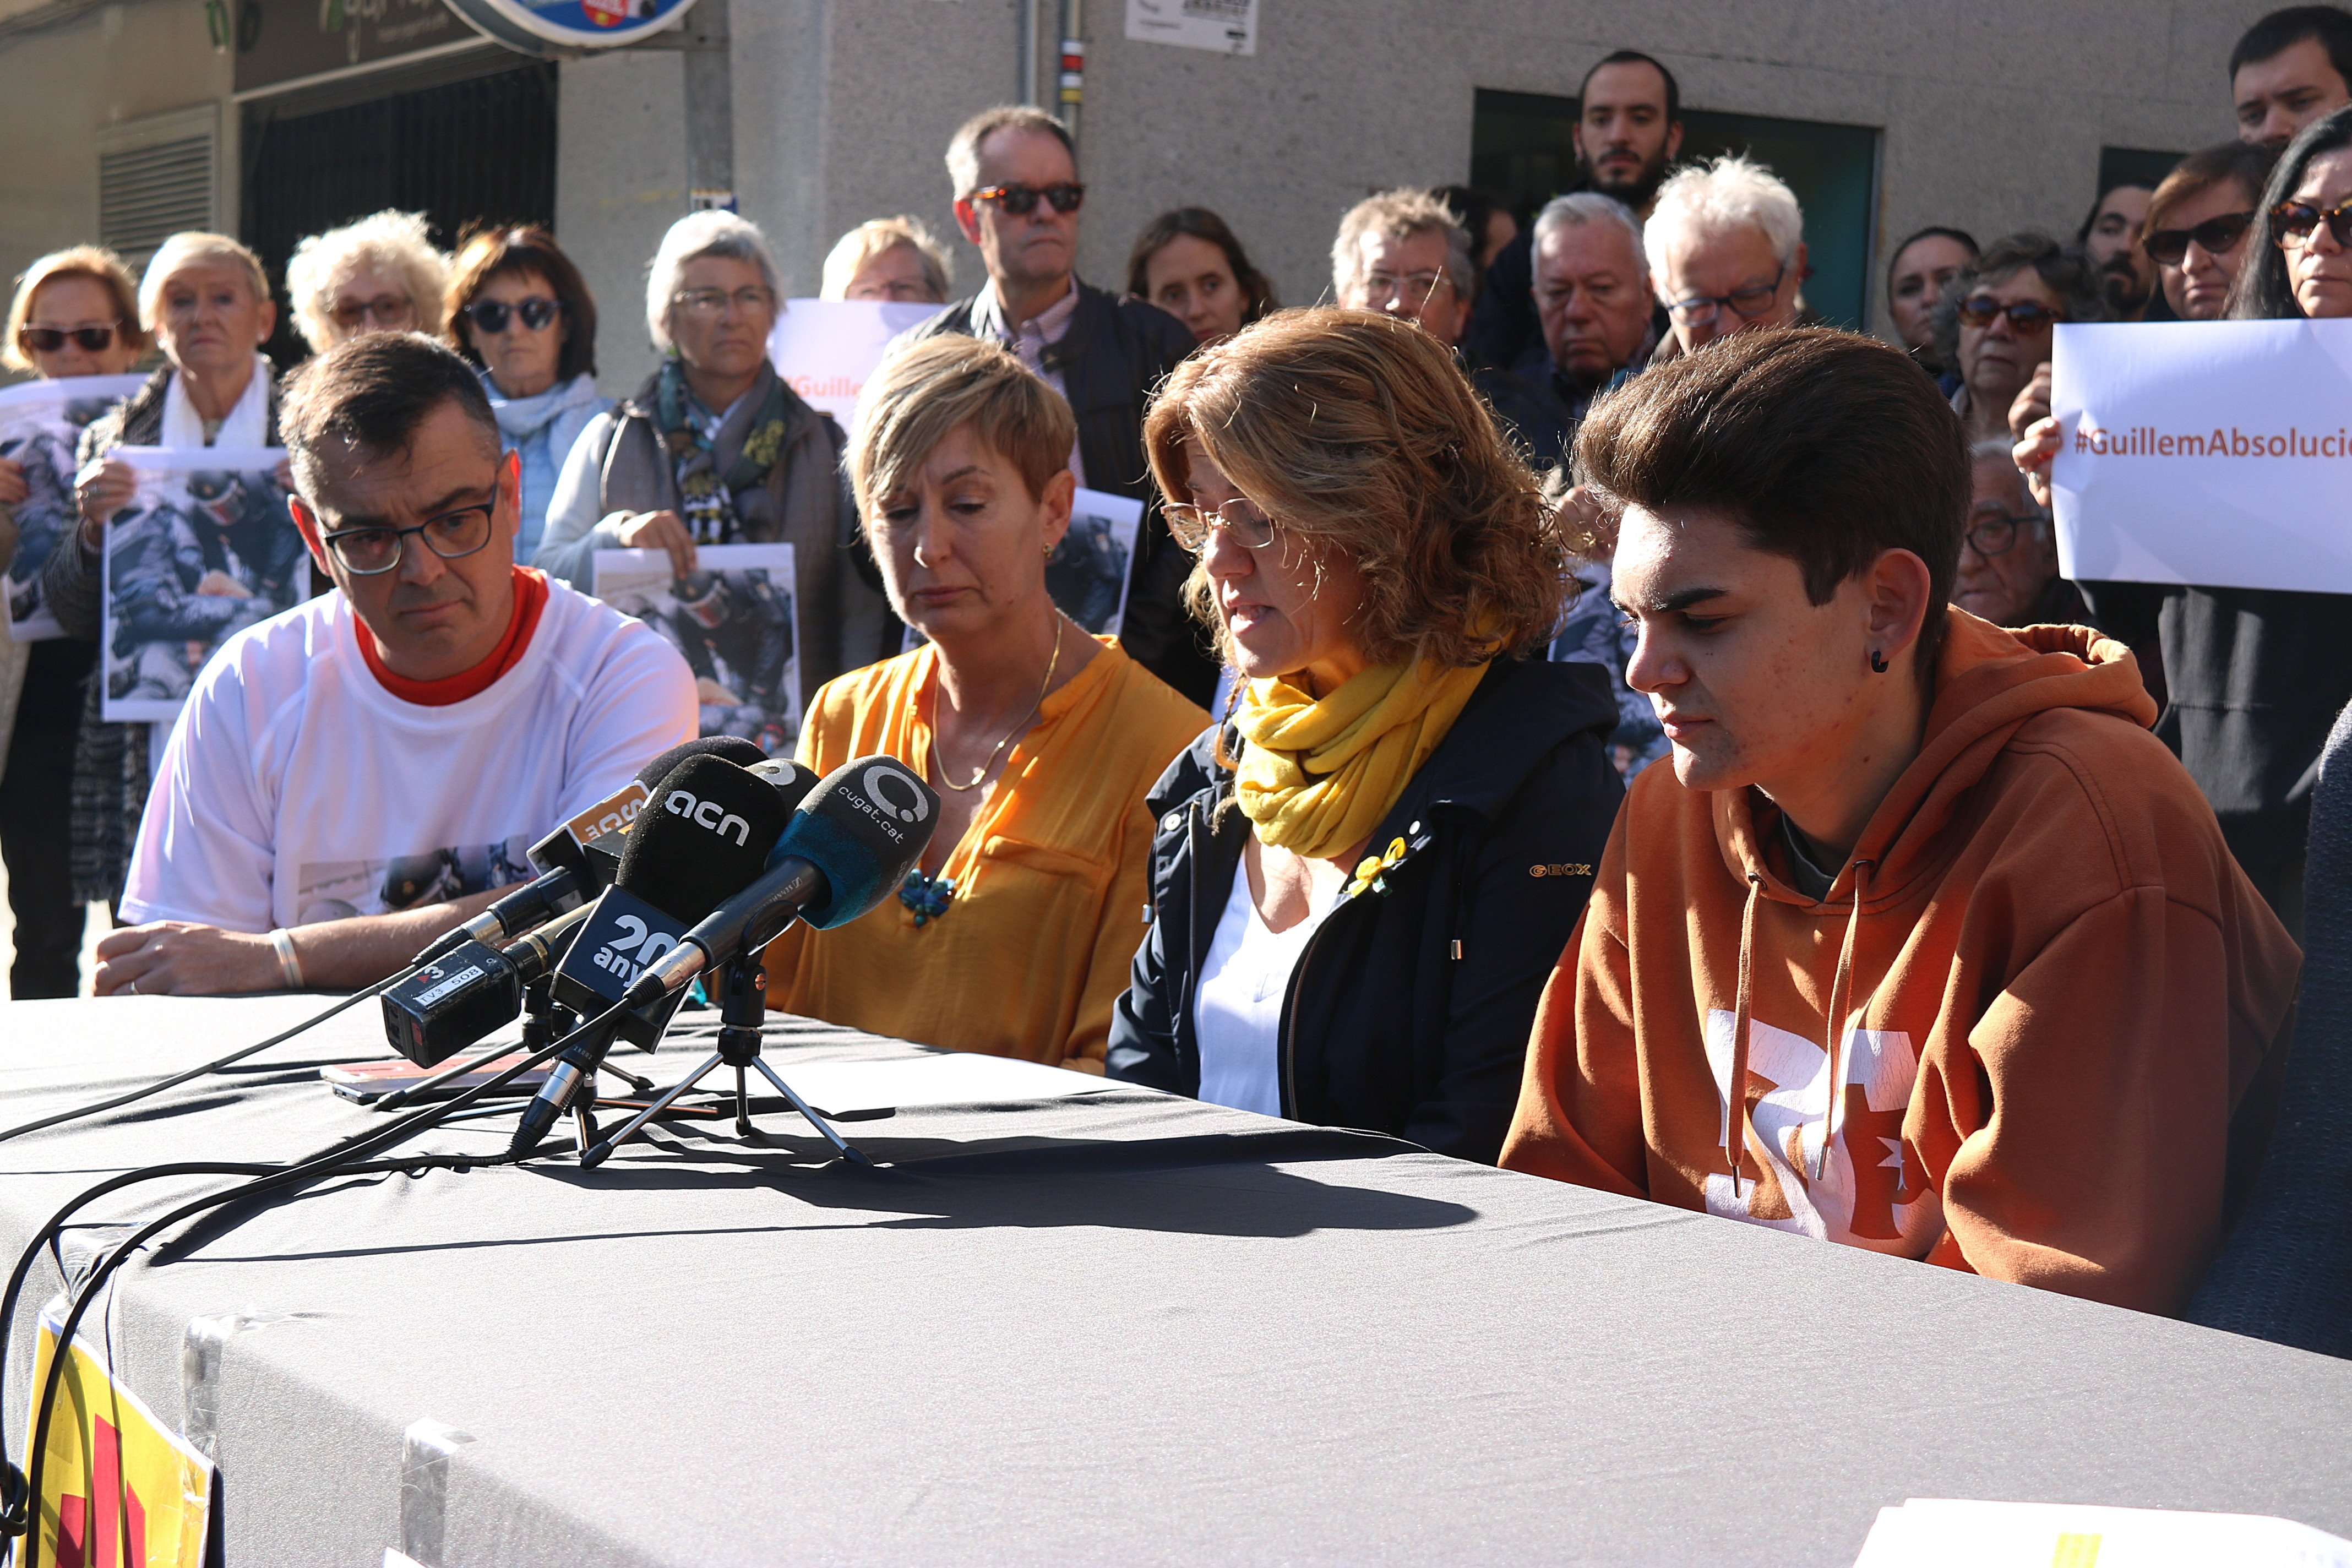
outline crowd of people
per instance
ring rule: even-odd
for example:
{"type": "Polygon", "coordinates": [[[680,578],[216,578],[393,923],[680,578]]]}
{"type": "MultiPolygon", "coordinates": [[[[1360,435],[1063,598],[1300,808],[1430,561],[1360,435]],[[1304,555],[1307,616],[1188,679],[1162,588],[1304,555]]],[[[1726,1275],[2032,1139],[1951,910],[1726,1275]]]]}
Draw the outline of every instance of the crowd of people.
{"type": "MultiPolygon", "coordinates": [[[[1339,217],[1328,305],[1284,309],[1223,216],[1181,205],[1146,225],[1118,290],[1076,274],[1087,187],[1061,122],[1026,107],[977,113],[945,151],[952,217],[986,274],[961,298],[939,238],[914,216],[863,222],[824,260],[823,296],[940,307],[892,346],[846,430],[800,398],[767,357],[784,283],[758,228],[719,211],[681,218],[649,263],[645,321],[657,368],[617,404],[595,392],[596,303],[551,232],[485,226],[444,258],[414,216],[383,213],[302,243],[285,295],[314,357],[283,379],[261,353],[278,308],[258,260],[225,236],[175,235],[134,279],[106,252],[77,247],[28,268],[10,309],[9,363],[49,378],[161,366],[82,437],[72,529],[40,571],[66,637],[10,647],[16,719],[0,811],[16,927],[16,996],[72,994],[85,900],[128,921],[99,944],[100,996],[361,985],[526,874],[515,847],[604,796],[697,726],[695,679],[668,642],[587,595],[599,550],[659,551],[682,577],[712,545],[790,542],[807,765],[892,753],[940,790],[940,824],[897,900],[837,931],[788,931],[765,957],[772,1005],[943,1047],[1020,1056],[1269,1114],[1387,1132],[1445,1153],[2155,1311],[2181,1310],[2243,1199],[2281,1097],[2302,952],[2352,933],[2305,923],[2305,827],[2330,730],[2352,696],[2343,598],[2264,590],[2064,580],[2051,518],[2051,350],[2056,324],[2352,315],[2352,13],[2300,5],[2257,23],[2227,62],[2241,142],[2193,153],[2158,183],[2105,190],[2072,238],[1924,227],[1887,258],[1892,344],[1822,326],[1807,304],[1804,214],[1786,181],[1745,155],[1683,163],[1679,86],[1647,55],[1612,53],[1585,77],[1574,140],[1583,179],[1528,218],[1465,186],[1381,192],[1339,217]],[[170,726],[103,722],[92,670],[105,528],[131,492],[122,446],[285,447],[289,518],[319,593],[226,642],[170,726]],[[1144,502],[1118,637],[1092,636],[1055,605],[1045,571],[1083,486],[1144,502]]],[[[24,500],[22,471],[0,458],[0,503],[24,500]]]]}

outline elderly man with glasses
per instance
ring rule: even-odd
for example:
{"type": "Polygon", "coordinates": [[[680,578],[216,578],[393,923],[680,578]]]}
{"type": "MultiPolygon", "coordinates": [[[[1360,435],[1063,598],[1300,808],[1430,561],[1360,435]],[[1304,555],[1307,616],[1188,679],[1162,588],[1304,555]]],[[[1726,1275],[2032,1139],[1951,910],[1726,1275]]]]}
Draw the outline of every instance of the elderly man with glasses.
{"type": "Polygon", "coordinates": [[[1216,671],[1181,602],[1190,559],[1173,544],[1159,514],[1144,450],[1141,424],[1154,389],[1195,345],[1191,330],[1157,307],[1087,285],[1075,272],[1078,214],[1085,199],[1070,136],[1059,121],[1034,108],[1002,105],[975,114],[956,132],[946,153],[958,228],[980,251],[989,277],[985,287],[906,334],[903,342],[951,333],[1000,342],[1065,396],[1076,418],[1077,437],[1070,465],[1081,487],[1145,501],[1148,507],[1132,561],[1120,640],[1129,656],[1195,703],[1206,705],[1216,688],[1216,671]]]}
{"type": "Polygon", "coordinates": [[[1734,153],[1681,170],[1664,184],[1644,227],[1644,247],[1654,291],[1669,311],[1674,333],[1660,356],[1673,359],[1741,331],[1799,324],[1804,316],[1800,289],[1808,271],[1801,208],[1789,186],[1760,164],[1734,153]]]}
{"type": "Polygon", "coordinates": [[[200,674],[163,756],[132,857],[121,913],[132,925],[101,939],[94,989],[101,995],[358,988],[394,973],[416,950],[532,873],[527,847],[549,830],[622,790],[647,759],[695,732],[695,685],[683,659],[650,628],[511,561],[520,481],[477,375],[457,354],[415,334],[356,337],[315,360],[286,400],[281,423],[299,498],[289,504],[304,545],[334,590],[232,637],[200,674]]]}

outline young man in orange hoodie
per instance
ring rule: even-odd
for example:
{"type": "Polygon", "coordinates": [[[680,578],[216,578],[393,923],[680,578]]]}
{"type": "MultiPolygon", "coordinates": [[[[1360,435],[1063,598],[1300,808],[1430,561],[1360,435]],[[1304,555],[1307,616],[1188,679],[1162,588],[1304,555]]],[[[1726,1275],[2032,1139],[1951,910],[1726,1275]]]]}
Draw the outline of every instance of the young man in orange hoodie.
{"type": "Polygon", "coordinates": [[[2154,1312],[2183,1307],[2263,1144],[2287,1039],[2299,952],[2230,856],[2212,813],[2177,759],[2147,731],[2156,712],[2126,649],[2079,626],[2003,631],[1948,605],[1971,489],[1963,433],[1927,376],[1894,349],[1848,333],[1802,329],[1739,335],[1643,376],[1595,409],[1578,437],[1580,470],[1617,526],[1612,595],[1641,632],[1628,682],[1652,698],[1674,752],[1635,783],[1611,837],[1585,918],[1545,993],[1505,1166],[2154,1312]]]}

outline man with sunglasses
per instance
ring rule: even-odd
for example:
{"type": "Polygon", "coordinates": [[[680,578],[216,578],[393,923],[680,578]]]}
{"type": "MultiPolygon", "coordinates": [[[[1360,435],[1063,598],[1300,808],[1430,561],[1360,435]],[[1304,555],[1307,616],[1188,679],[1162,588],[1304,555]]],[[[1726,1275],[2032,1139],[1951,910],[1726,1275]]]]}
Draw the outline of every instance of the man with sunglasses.
{"type": "Polygon", "coordinates": [[[289,504],[305,546],[335,590],[233,637],[200,675],[167,747],[131,864],[121,929],[100,942],[97,994],[200,994],[358,987],[394,972],[419,946],[488,905],[499,886],[528,872],[527,845],[625,785],[646,758],[696,733],[695,687],[683,659],[650,628],[511,561],[520,481],[476,374],[452,351],[412,334],[365,334],[313,361],[286,399],[282,426],[300,498],[289,504]],[[424,858],[457,870],[428,884],[385,875],[386,868],[424,858]]]}
{"type": "Polygon", "coordinates": [[[1144,501],[1147,510],[1135,552],[1120,641],[1125,650],[1167,684],[1201,705],[1211,701],[1217,672],[1180,599],[1190,560],[1172,544],[1156,505],[1142,441],[1142,418],[1154,389],[1195,344],[1180,321],[1147,302],[1087,286],[1075,273],[1078,213],[1085,197],[1069,134],[1057,120],[1035,108],[1003,105],[974,115],[956,132],[946,155],[958,227],[981,252],[989,276],[987,287],[903,336],[902,343],[949,333],[998,340],[1066,397],[1077,419],[1078,436],[1071,464],[1081,486],[1144,501]]]}

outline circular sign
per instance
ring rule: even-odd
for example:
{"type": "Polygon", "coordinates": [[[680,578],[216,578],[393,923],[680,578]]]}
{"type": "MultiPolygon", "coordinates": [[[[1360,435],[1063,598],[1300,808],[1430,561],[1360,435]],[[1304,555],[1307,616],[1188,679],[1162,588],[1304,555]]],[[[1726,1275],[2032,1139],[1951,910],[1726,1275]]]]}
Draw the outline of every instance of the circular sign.
{"type": "Polygon", "coordinates": [[[518,51],[541,56],[553,56],[634,44],[677,24],[695,0],[446,0],[451,9],[480,33],[518,51]]]}

